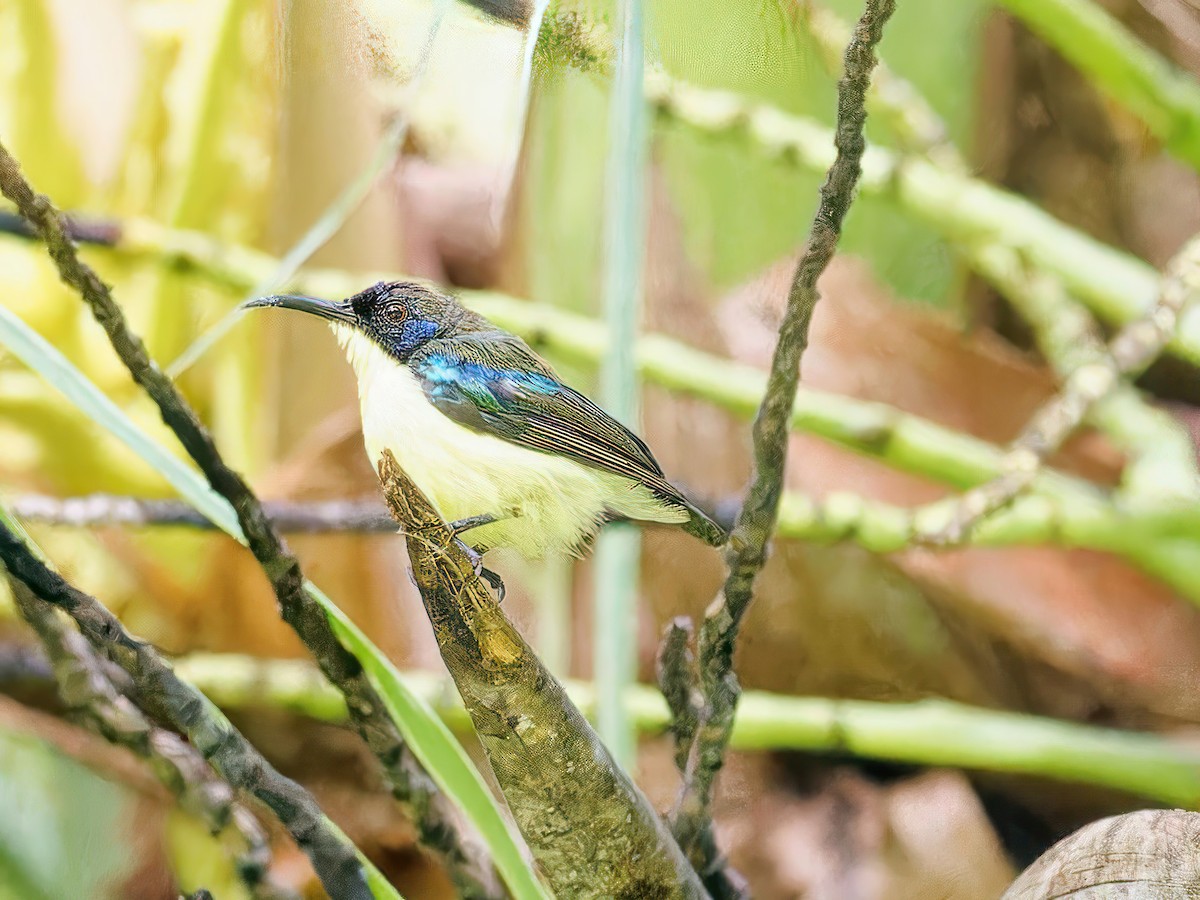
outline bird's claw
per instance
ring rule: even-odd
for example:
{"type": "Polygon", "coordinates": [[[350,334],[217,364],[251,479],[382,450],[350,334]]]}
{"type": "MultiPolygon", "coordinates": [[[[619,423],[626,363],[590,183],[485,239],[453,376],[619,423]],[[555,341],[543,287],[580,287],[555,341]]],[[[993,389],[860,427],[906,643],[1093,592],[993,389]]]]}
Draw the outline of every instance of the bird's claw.
{"type": "Polygon", "coordinates": [[[483,566],[483,554],[460,539],[456,537],[457,542],[470,561],[475,575],[485,580],[497,595],[497,602],[503,602],[506,592],[504,582],[498,574],[483,566]]]}
{"type": "Polygon", "coordinates": [[[498,603],[503,603],[506,593],[505,585],[501,577],[493,571],[480,566],[476,574],[488,583],[492,588],[496,594],[498,603]]]}

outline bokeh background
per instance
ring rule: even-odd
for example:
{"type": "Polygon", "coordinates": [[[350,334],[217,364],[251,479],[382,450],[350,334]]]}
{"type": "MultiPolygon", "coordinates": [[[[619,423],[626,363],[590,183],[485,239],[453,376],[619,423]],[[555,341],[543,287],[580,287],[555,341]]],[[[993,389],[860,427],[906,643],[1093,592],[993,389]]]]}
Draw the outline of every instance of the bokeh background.
{"type": "MultiPolygon", "coordinates": [[[[261,282],[316,221],[337,226],[308,262],[363,287],[382,273],[405,273],[465,289],[486,289],[600,319],[613,11],[606,3],[555,3],[536,48],[528,29],[461,3],[367,0],[7,0],[0,8],[0,135],[35,185],[72,213],[120,224],[124,242],[87,251],[159,362],[175,360],[261,282]],[[181,263],[169,250],[184,231],[260,254],[211,253],[207,267],[181,263]],[[352,213],[330,219],[327,209],[351,182],[365,177],[370,190],[352,213]]],[[[1047,546],[874,554],[851,543],[781,540],[768,564],[741,640],[738,670],[746,687],[784,694],[891,701],[940,697],[988,708],[1161,733],[1184,747],[1195,741],[1200,620],[1193,604],[1115,554],[1047,546]]],[[[1054,840],[1093,818],[1154,802],[1085,784],[779,748],[733,753],[719,788],[717,832],[762,898],[992,897],[1054,840]]],[[[903,0],[881,47],[886,64],[929,102],[972,174],[1021,194],[1071,226],[1160,267],[1200,225],[1200,181],[1144,125],[998,3],[903,0]]],[[[967,267],[941,230],[882,190],[854,205],[840,253],[825,278],[803,379],[826,392],[883,403],[999,444],[1011,439],[1058,383],[1021,317],[967,267]]],[[[222,870],[222,852],[128,756],[63,720],[27,632],[7,612],[0,635],[0,889],[15,897],[167,897],[222,870]]],[[[776,158],[745,133],[708,134],[662,115],[651,117],[645,199],[648,220],[642,329],[765,370],[790,273],[815,208],[820,172],[776,158]]],[[[352,375],[325,327],[296,317],[265,315],[241,318],[180,377],[226,455],[267,500],[374,499],[378,485],[363,453],[352,375]]],[[[103,598],[132,629],[174,655],[239,654],[261,660],[304,659],[253,559],[229,539],[186,528],[68,527],[32,524],[36,538],[79,585],[103,598]]],[[[727,90],[830,125],[836,85],[793,0],[656,0],[645,5],[647,60],[681,82],[727,90]]],[[[312,788],[324,808],[410,897],[449,897],[446,879],[419,851],[354,734],[251,690],[229,714],[280,768],[312,788]]],[[[6,499],[94,494],[171,497],[155,472],[0,349],[0,486],[6,499]]],[[[290,538],[307,571],[403,670],[442,671],[396,535],[321,534],[290,538]]],[[[41,246],[0,235],[0,301],[46,337],[149,431],[170,438],[76,298],[60,286],[41,246]]],[[[712,502],[736,497],[750,473],[746,414],[649,383],[639,426],[669,475],[712,502]]],[[[557,674],[587,680],[594,670],[593,580],[589,561],[526,562],[500,554],[492,564],[508,581],[507,609],[557,674]]],[[[639,680],[652,682],[655,644],[670,617],[701,614],[722,581],[720,555],[675,532],[645,531],[635,610],[639,680]]],[[[844,491],[907,508],[947,495],[947,488],[811,435],[794,437],[787,486],[819,500],[844,491]]],[[[1189,0],[1109,0],[1102,5],[1149,46],[1193,73],[1200,62],[1200,10],[1189,0]]],[[[1141,386],[1192,435],[1200,386],[1193,368],[1174,360],[1151,370],[1141,386]]],[[[1107,487],[1118,483],[1124,458],[1108,439],[1089,430],[1070,443],[1055,465],[1107,487]]],[[[668,736],[644,734],[635,762],[640,782],[663,809],[677,786],[668,736]]],[[[277,835],[275,864],[281,879],[314,891],[304,857],[277,835]]],[[[547,356],[575,386],[594,391],[597,370],[548,346],[547,356]]],[[[904,138],[873,118],[868,138],[904,154],[904,138]]],[[[826,8],[853,20],[857,3],[829,0],[826,8]]]]}

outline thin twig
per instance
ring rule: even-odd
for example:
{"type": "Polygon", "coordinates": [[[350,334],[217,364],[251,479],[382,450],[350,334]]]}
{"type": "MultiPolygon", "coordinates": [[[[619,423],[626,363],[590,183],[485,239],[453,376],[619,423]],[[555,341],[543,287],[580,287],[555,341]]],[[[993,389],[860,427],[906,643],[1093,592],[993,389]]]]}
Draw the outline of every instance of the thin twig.
{"type": "MultiPolygon", "coordinates": [[[[1125,378],[1136,376],[1163,352],[1187,303],[1200,292],[1200,235],[1191,239],[1168,266],[1157,301],[1142,318],[1121,328],[1110,342],[1102,356],[1069,372],[1061,391],[1040,407],[1006,453],[1000,476],[951,500],[947,521],[916,533],[917,542],[942,546],[962,543],[976,524],[1010,504],[1016,497],[1030,488],[1046,460],[1061,447],[1095,405],[1119,387],[1125,378]]],[[[942,509],[947,504],[940,502],[931,507],[942,509]]]]}
{"type": "Polygon", "coordinates": [[[271,853],[266,836],[253,815],[236,800],[230,785],[215,775],[199,752],[176,734],[151,724],[137,707],[114,686],[106,671],[106,662],[56,607],[39,598],[22,582],[10,579],[17,608],[41,639],[50,660],[60,696],[68,708],[85,718],[93,729],[114,743],[128,748],[147,761],[159,780],[178,800],[181,807],[204,822],[214,838],[231,828],[241,846],[235,861],[235,871],[253,897],[263,900],[289,900],[298,894],[269,880],[271,853]]]}
{"type": "Polygon", "coordinates": [[[79,259],[59,213],[45,196],[37,194],[21,174],[16,161],[0,143],[0,188],[45,241],[62,279],[80,294],[135,380],[154,400],[163,418],[216,491],[232,505],[249,547],[272,585],[283,617],[314,655],[326,676],[344,693],[357,730],[383,766],[393,792],[415,824],[422,844],[440,853],[461,892],[470,897],[501,897],[501,888],[489,864],[460,838],[453,810],[405,744],[398,729],[358,660],[340,644],[321,606],[308,594],[299,563],[272,527],[263,506],[239,474],[225,464],[210,435],[172,381],[150,359],[141,340],[128,329],[122,311],[96,273],[79,259]]]}
{"type": "Polygon", "coordinates": [[[92,597],[78,590],[44,565],[14,533],[0,523],[0,557],[12,577],[25,585],[36,596],[70,614],[92,646],[112,660],[131,676],[142,702],[150,712],[187,736],[190,742],[231,786],[251,793],[272,809],[310,860],[322,883],[331,896],[368,899],[372,896],[353,847],[322,814],[313,797],[295,782],[280,775],[199,691],[179,678],[152,646],[132,636],[112,613],[92,597]]]}
{"type": "Polygon", "coordinates": [[[865,96],[876,59],[874,49],[895,6],[894,0],[869,0],[845,51],[844,74],[840,82],[835,144],[838,152],[821,189],[821,197],[805,250],[795,270],[765,392],[753,429],[755,474],[728,545],[726,560],[729,572],[722,594],[706,614],[699,636],[699,667],[704,703],[684,773],[684,784],[672,816],[675,833],[715,896],[739,896],[736,883],[724,875],[725,867],[715,853],[710,807],[713,781],[724,759],[740,690],[733,668],[733,653],[739,626],[752,598],[754,581],[766,560],[767,546],[777,519],[789,438],[789,424],[799,381],[800,362],[807,345],[809,325],[818,299],[817,281],[834,254],[844,218],[854,196],[864,150],[865,96]]]}
{"type": "MultiPolygon", "coordinates": [[[[1123,496],[1146,507],[1149,501],[1195,500],[1200,494],[1200,481],[1194,444],[1182,425],[1165,410],[1153,405],[1133,384],[1123,380],[1111,393],[1095,404],[1088,415],[1088,421],[1109,436],[1128,458],[1121,476],[1123,496]]],[[[991,243],[970,253],[972,266],[1007,298],[1032,329],[1038,348],[1063,380],[1081,366],[1104,362],[1111,357],[1099,326],[1088,309],[1069,294],[1058,278],[1030,269],[1016,252],[991,243]]]]}
{"type": "MultiPolygon", "coordinates": [[[[180,526],[209,530],[217,527],[185,501],[100,494],[63,498],[39,494],[21,494],[8,500],[7,505],[17,517],[24,520],[69,527],[103,527],[180,526]]],[[[262,505],[275,528],[284,533],[307,533],[342,532],[396,534],[397,527],[380,500],[345,500],[307,502],[285,501],[265,501],[262,505]]]]}

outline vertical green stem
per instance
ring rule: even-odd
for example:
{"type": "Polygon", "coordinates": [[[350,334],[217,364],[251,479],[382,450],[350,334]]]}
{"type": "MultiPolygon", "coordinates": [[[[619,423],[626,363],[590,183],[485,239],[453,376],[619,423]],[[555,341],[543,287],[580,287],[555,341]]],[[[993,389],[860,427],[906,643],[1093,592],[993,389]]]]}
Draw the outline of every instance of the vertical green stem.
{"type": "Polygon", "coordinates": [[[537,569],[537,589],[536,607],[538,619],[537,630],[538,652],[547,668],[558,678],[567,678],[571,675],[572,652],[572,597],[574,561],[567,556],[555,554],[546,558],[537,569]]]}
{"type": "MultiPolygon", "coordinates": [[[[641,0],[620,0],[621,35],[611,104],[609,152],[606,173],[604,298],[607,322],[612,335],[601,370],[601,400],[612,415],[629,425],[635,423],[638,415],[637,383],[634,352],[641,300],[645,228],[644,181],[647,130],[643,80],[644,63],[641,0]]],[[[627,768],[634,759],[635,733],[622,703],[623,692],[636,676],[636,598],[640,546],[638,532],[628,526],[614,525],[598,539],[595,558],[595,675],[598,693],[598,732],[619,764],[627,768]]]]}

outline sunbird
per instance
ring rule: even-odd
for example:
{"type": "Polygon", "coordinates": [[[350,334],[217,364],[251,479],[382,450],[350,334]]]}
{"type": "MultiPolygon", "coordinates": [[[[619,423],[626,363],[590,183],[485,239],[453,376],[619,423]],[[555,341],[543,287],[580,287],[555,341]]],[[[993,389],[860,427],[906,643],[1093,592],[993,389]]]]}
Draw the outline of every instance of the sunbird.
{"type": "Polygon", "coordinates": [[[470,532],[466,543],[478,554],[497,547],[512,547],[531,560],[556,551],[580,555],[604,522],[620,519],[676,524],[715,547],[725,542],[725,531],[671,485],[645,443],[587,397],[562,383],[551,367],[524,342],[450,296],[413,282],[381,282],[341,302],[297,295],[277,295],[249,300],[247,307],[276,307],[309,313],[328,320],[356,375],[366,449],[376,468],[386,449],[457,534],[470,532]]]}

